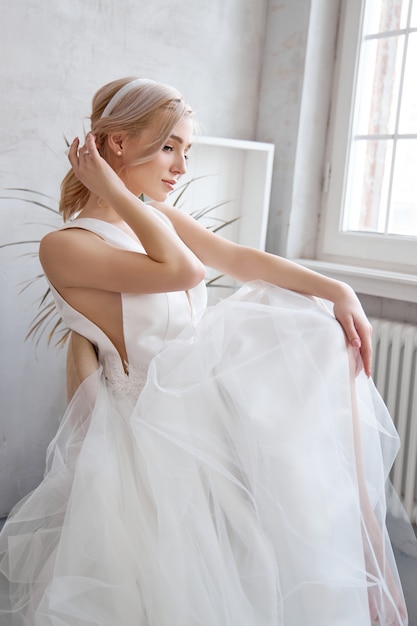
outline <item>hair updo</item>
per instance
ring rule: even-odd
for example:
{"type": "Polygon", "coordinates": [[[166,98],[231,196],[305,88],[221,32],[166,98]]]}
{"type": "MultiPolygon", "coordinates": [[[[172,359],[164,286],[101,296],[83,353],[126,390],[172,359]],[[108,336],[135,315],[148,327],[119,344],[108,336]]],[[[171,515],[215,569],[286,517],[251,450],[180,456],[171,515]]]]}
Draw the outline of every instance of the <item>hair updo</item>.
{"type": "MultiPolygon", "coordinates": [[[[97,91],[93,98],[91,118],[91,131],[95,137],[98,150],[102,157],[109,162],[110,153],[107,139],[109,134],[123,132],[132,137],[139,136],[144,129],[151,131],[149,141],[143,146],[135,164],[140,164],[150,160],[163,146],[171,134],[175,126],[185,118],[192,115],[192,111],[187,104],[181,94],[174,87],[151,81],[139,81],[119,99],[115,98],[115,104],[104,117],[103,113],[106,107],[119,90],[136,79],[132,77],[113,81],[107,84],[97,91]]],[[[73,214],[82,209],[89,197],[90,192],[77,178],[71,168],[61,183],[61,195],[59,209],[65,221],[69,219],[73,214]]]]}

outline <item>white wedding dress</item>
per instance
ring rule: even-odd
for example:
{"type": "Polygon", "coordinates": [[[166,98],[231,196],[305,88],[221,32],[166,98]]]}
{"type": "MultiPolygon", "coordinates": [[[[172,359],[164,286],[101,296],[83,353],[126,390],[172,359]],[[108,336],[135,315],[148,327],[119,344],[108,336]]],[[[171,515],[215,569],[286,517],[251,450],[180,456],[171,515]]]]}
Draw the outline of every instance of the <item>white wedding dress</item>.
{"type": "MultiPolygon", "coordinates": [[[[124,333],[129,363],[123,364],[112,343],[98,327],[68,305],[55,291],[57,306],[67,325],[90,339],[98,348],[100,368],[83,382],[69,406],[48,452],[45,476],[39,487],[14,508],[0,536],[0,571],[10,582],[9,596],[1,599],[0,623],[25,626],[371,626],[370,605],[381,626],[407,624],[398,609],[403,595],[385,526],[385,482],[399,445],[395,429],[379,396],[363,372],[354,375],[342,329],[323,302],[257,280],[242,287],[235,295],[206,310],[206,291],[203,283],[189,291],[148,295],[122,295],[124,333]]],[[[143,248],[114,225],[85,217],[65,226],[89,229],[118,247],[143,252],[143,248]]]]}

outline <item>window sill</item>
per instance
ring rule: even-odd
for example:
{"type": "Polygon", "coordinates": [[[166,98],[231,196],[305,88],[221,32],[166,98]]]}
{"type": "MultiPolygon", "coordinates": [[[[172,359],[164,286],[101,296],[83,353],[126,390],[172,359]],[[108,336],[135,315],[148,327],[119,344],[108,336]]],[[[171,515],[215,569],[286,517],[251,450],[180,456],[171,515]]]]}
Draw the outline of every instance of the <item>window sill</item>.
{"type": "Polygon", "coordinates": [[[400,273],[362,267],[351,266],[309,259],[293,259],[298,263],[308,268],[335,279],[343,281],[347,283],[358,293],[415,303],[417,303],[417,275],[413,274],[400,273]]]}

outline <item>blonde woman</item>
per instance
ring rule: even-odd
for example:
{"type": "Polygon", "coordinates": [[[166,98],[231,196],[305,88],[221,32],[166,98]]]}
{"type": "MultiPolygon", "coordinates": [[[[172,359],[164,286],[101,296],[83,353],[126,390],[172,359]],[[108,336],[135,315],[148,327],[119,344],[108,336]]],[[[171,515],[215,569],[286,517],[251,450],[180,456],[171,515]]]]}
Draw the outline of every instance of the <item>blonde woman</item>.
{"type": "Polygon", "coordinates": [[[94,96],[90,132],[83,146],[75,139],[68,154],[72,168],[62,184],[61,209],[66,225],[42,239],[40,258],[62,317],[74,332],[68,355],[69,407],[49,449],[44,482],[13,511],[0,537],[1,572],[11,581],[11,609],[17,625],[173,626],[370,626],[372,620],[395,626],[407,624],[406,610],[385,526],[385,480],[398,448],[396,431],[370,380],[371,329],[355,294],[347,285],[316,274],[282,258],[227,242],[165,202],[185,171],[194,129],[193,112],[176,89],[145,79],[127,78],[106,85],[94,96]],[[245,283],[237,294],[206,310],[205,266],[210,266],[245,283]],[[142,193],[153,200],[152,206],[139,200],[142,193]],[[320,300],[333,301],[334,315],[320,300]]]}

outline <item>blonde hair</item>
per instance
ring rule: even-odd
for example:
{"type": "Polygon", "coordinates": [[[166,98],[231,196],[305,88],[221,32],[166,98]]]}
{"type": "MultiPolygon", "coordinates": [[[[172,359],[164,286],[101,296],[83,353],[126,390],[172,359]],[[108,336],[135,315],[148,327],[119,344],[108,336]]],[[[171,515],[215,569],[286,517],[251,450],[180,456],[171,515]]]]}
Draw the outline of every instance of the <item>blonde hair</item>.
{"type": "MultiPolygon", "coordinates": [[[[151,81],[139,81],[119,99],[115,99],[115,105],[110,110],[109,115],[103,116],[104,109],[121,88],[136,79],[132,77],[113,81],[107,84],[97,91],[93,98],[91,118],[91,131],[94,135],[99,152],[106,161],[110,162],[111,153],[107,141],[109,134],[122,132],[132,137],[139,136],[145,128],[150,131],[148,142],[142,146],[135,164],[139,164],[149,161],[163,146],[177,124],[185,118],[194,114],[180,93],[171,86],[151,81]]],[[[89,197],[90,192],[76,177],[71,168],[61,183],[61,195],[59,209],[65,221],[69,219],[73,214],[82,209],[89,197]]]]}

